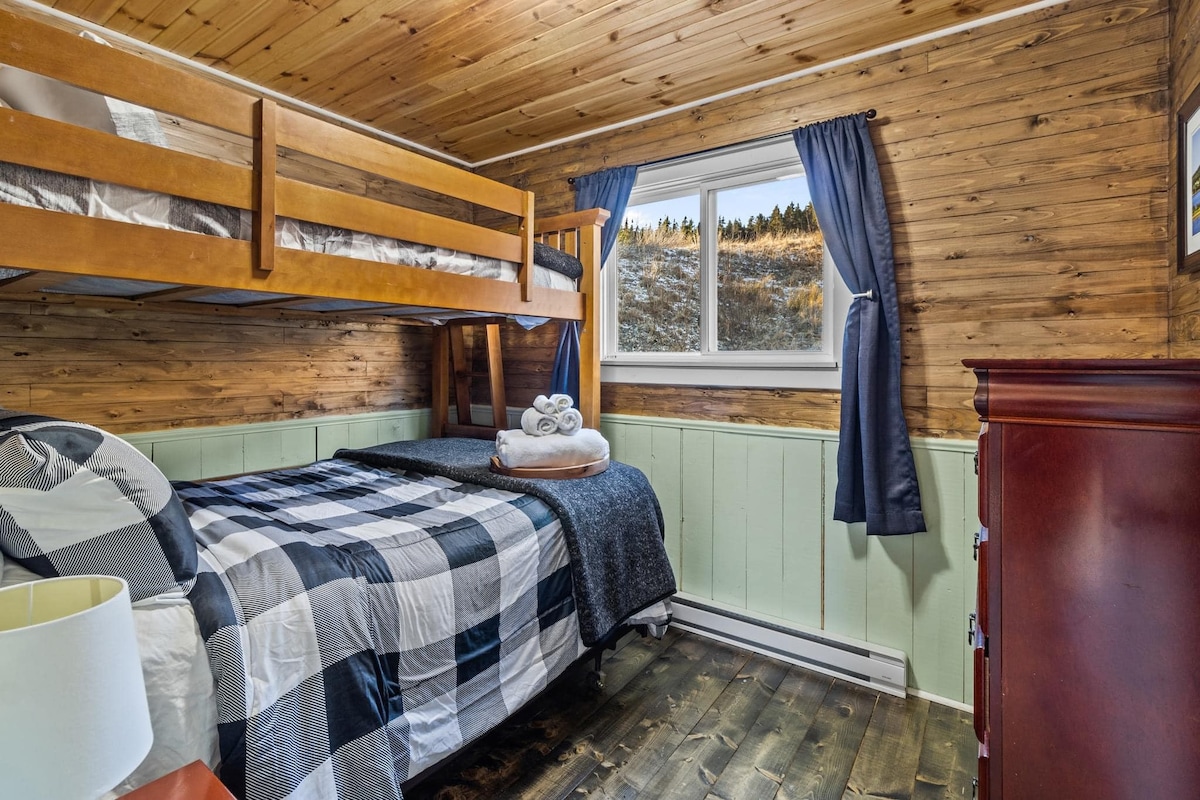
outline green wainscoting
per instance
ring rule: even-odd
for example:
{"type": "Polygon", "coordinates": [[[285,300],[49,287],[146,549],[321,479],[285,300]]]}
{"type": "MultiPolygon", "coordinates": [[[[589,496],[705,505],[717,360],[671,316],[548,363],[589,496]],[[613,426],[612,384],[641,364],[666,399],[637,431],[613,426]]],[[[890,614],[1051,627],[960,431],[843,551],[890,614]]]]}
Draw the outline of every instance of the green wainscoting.
{"type": "Polygon", "coordinates": [[[960,703],[971,702],[972,666],[966,635],[968,614],[973,610],[976,574],[971,545],[978,526],[973,441],[913,439],[913,445],[929,532],[908,536],[866,537],[864,527],[832,520],[838,442],[834,432],[604,414],[601,427],[617,459],[644,470],[659,496],[666,520],[667,548],[682,591],[761,615],[898,649],[908,654],[908,685],[924,694],[960,703]]]}
{"type": "Polygon", "coordinates": [[[365,447],[390,441],[428,437],[430,414],[429,409],[421,409],[313,418],[291,421],[127,434],[122,437],[148,456],[169,479],[176,480],[196,480],[305,464],[331,456],[340,447],[365,447]]]}
{"type": "MultiPolygon", "coordinates": [[[[908,685],[924,694],[960,703],[970,703],[972,679],[966,617],[974,607],[975,564],[972,557],[973,536],[978,527],[973,441],[914,439],[913,445],[929,532],[910,536],[867,538],[862,525],[847,525],[831,519],[837,445],[834,432],[604,414],[601,426],[616,458],[644,470],[664,507],[666,546],[682,591],[756,614],[898,649],[908,654],[908,685]]],[[[394,440],[426,438],[431,414],[425,409],[214,428],[188,429],[124,435],[172,479],[194,480],[302,464],[330,456],[340,447],[363,447],[394,440]]],[[[509,426],[519,426],[519,410],[509,410],[509,426]]]]}

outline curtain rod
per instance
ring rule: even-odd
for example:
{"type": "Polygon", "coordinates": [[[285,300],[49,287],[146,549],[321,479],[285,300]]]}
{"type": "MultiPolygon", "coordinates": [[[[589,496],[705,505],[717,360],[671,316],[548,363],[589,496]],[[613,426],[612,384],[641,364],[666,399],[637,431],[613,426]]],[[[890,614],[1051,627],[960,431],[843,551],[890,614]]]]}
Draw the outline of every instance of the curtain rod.
{"type": "MultiPolygon", "coordinates": [[[[875,108],[870,108],[865,111],[865,116],[867,120],[874,120],[877,116],[877,112],[875,108]]],[[[738,144],[748,144],[757,141],[773,138],[781,134],[772,134],[772,135],[758,139],[747,140],[738,144]]],[[[654,162],[647,162],[638,166],[647,166],[671,160],[678,157],[674,157],[671,159],[664,159],[654,162]]],[[[569,185],[574,186],[576,182],[576,177],[570,177],[566,179],[569,185]]],[[[688,154],[692,156],[697,154],[688,154]]],[[[685,157],[684,155],[677,158],[685,157]]],[[[715,150],[720,148],[712,148],[715,150]]]]}

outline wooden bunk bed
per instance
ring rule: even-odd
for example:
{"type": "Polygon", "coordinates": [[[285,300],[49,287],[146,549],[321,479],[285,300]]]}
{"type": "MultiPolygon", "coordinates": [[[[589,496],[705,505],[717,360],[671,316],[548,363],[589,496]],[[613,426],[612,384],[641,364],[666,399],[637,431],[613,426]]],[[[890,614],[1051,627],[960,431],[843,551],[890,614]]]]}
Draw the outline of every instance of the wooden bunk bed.
{"type": "MultiPolygon", "coordinates": [[[[395,443],[302,467],[201,484],[170,484],[134,448],[91,426],[0,410],[0,435],[13,459],[71,442],[70,451],[103,454],[79,469],[116,470],[112,493],[139,485],[166,504],[146,509],[146,548],[107,545],[103,519],[83,520],[87,535],[66,545],[97,573],[121,575],[129,557],[137,578],[151,562],[166,582],[143,587],[138,597],[145,641],[178,651],[158,668],[165,684],[144,663],[150,697],[165,697],[189,756],[219,763],[222,779],[246,798],[400,797],[402,786],[512,712],[590,647],[603,647],[618,630],[664,624],[675,583],[662,543],[662,513],[644,475],[621,464],[583,481],[519,481],[478,469],[489,444],[461,439],[395,443]],[[312,516],[292,514],[300,500],[334,512],[321,530],[312,516]],[[280,611],[294,614],[282,633],[258,620],[280,611]],[[418,746],[409,725],[434,735],[418,746]],[[348,640],[372,639],[344,658],[348,640]],[[289,684],[298,663],[313,669],[289,684]],[[330,484],[350,487],[334,500],[330,484]],[[320,716],[327,690],[337,696],[320,716]]],[[[596,210],[536,220],[533,195],[23,15],[0,10],[0,64],[190,122],[251,154],[227,156],[225,145],[181,151],[8,107],[0,108],[0,169],[5,165],[222,208],[245,238],[160,227],[13,201],[0,202],[0,299],[44,298],[56,292],[191,310],[233,306],[277,314],[280,308],[433,320],[534,317],[582,321],[579,407],[588,428],[599,420],[598,281],[599,233],[608,213],[596,210]],[[298,222],[515,264],[509,281],[278,245],[279,228],[298,222]],[[573,290],[539,286],[538,243],[577,257],[582,274],[573,290]],[[387,184],[378,197],[338,187],[345,173],[387,184]],[[468,204],[512,220],[494,227],[472,224],[468,204]]],[[[73,465],[57,451],[23,465],[36,484],[17,486],[16,469],[0,486],[0,574],[8,584],[67,574],[33,533],[19,529],[2,493],[15,489],[64,513],[87,504],[68,492],[28,493],[70,483],[38,471],[73,465]]],[[[178,766],[152,754],[141,783],[178,766]]],[[[450,390],[446,363],[435,363],[434,386],[444,399],[450,390]]],[[[436,354],[459,348],[456,334],[435,337],[436,354]]]]}
{"type": "Polygon", "coordinates": [[[587,425],[596,428],[599,416],[598,274],[599,230],[608,214],[600,209],[536,220],[533,195],[205,78],[0,9],[0,63],[197,124],[215,135],[252,144],[250,161],[175,150],[8,108],[0,108],[0,161],[243,211],[250,217],[248,241],[0,202],[0,266],[8,268],[0,282],[0,298],[25,298],[44,291],[88,294],[96,279],[122,281],[122,294],[103,289],[100,293],[147,303],[187,303],[190,309],[210,303],[269,311],[282,308],[445,320],[463,314],[535,317],[582,321],[579,407],[587,425]],[[284,218],[515,263],[515,283],[277,245],[277,227],[284,218]],[[535,240],[577,257],[584,267],[577,292],[535,285],[535,240]],[[366,175],[391,187],[384,200],[338,189],[337,171],[366,175]],[[501,229],[470,223],[475,207],[512,221],[501,229]],[[320,164],[311,180],[296,164],[320,164]]]}

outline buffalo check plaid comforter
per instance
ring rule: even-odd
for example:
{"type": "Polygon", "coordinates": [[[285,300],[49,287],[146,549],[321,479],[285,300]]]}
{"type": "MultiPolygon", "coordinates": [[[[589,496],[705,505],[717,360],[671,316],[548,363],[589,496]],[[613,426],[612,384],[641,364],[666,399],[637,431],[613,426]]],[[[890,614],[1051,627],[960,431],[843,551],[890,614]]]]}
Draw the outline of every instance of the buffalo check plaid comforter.
{"type": "Polygon", "coordinates": [[[200,573],[190,594],[209,653],[219,699],[220,777],[239,798],[400,799],[402,782],[482,734],[509,715],[582,654],[569,560],[558,518],[538,498],[417,473],[370,467],[336,458],[305,467],[206,483],[176,484],[199,539],[200,573]]]}

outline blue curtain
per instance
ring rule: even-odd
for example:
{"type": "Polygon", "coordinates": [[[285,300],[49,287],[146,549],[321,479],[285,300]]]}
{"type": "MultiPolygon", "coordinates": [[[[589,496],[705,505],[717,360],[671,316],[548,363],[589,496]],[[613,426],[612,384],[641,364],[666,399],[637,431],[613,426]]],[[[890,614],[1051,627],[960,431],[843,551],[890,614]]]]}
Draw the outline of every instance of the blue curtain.
{"type": "MultiPolygon", "coordinates": [[[[602,229],[601,244],[601,268],[608,257],[616,241],[630,194],[636,178],[637,166],[624,166],[610,169],[577,178],[575,183],[576,193],[575,210],[598,208],[609,210],[611,217],[602,229]]],[[[551,380],[551,393],[569,394],[578,404],[579,396],[579,366],[580,350],[578,321],[563,322],[551,380]]]]}
{"type": "Polygon", "coordinates": [[[833,518],[847,522],[866,522],[867,534],[907,534],[926,530],[913,457],[901,403],[900,370],[901,364],[899,311],[895,283],[892,239],[879,170],[864,113],[802,127],[793,133],[805,170],[817,219],[834,263],[853,294],[872,293],[870,297],[857,297],[851,304],[844,335],[838,475],[833,518]]]}

